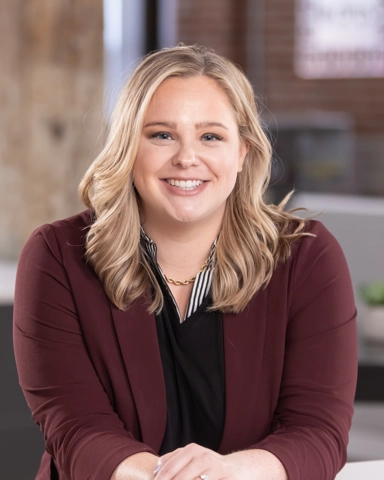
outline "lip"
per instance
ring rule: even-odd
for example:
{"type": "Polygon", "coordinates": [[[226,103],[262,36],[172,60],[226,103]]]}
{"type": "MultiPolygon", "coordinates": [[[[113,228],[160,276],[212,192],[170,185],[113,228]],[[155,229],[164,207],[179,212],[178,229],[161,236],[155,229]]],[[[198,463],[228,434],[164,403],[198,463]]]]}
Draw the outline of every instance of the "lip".
{"type": "Polygon", "coordinates": [[[204,180],[202,184],[193,188],[190,190],[184,190],[179,187],[170,184],[165,180],[169,179],[181,181],[194,180],[200,180],[202,179],[192,178],[169,177],[167,179],[163,179],[163,183],[168,192],[174,195],[183,197],[194,196],[199,194],[204,191],[209,182],[204,180]]]}
{"type": "Polygon", "coordinates": [[[201,178],[195,177],[177,177],[171,176],[169,177],[165,177],[161,179],[165,181],[167,180],[171,180],[186,181],[190,180],[193,181],[201,181],[205,182],[208,181],[201,178]]]}

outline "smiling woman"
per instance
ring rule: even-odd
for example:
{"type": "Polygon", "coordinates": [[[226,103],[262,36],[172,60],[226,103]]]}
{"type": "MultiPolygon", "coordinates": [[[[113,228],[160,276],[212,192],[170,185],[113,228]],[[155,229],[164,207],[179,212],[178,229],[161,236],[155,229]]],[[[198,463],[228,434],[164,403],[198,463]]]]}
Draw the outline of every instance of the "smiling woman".
{"type": "Polygon", "coordinates": [[[86,174],[79,188],[88,211],[40,228],[33,233],[20,258],[15,299],[15,349],[21,384],[34,418],[44,432],[47,446],[37,479],[158,480],[194,479],[211,480],[332,480],[344,463],[356,381],[355,309],[348,268],[339,245],[319,221],[305,221],[284,210],[287,199],[277,207],[262,200],[269,181],[272,151],[259,123],[253,91],[244,74],[230,62],[203,47],[182,45],[156,52],[143,59],[124,88],[116,108],[105,147],[86,174]]]}
{"type": "Polygon", "coordinates": [[[173,77],[164,81],[155,92],[146,114],[133,173],[133,180],[142,202],[142,214],[147,228],[159,230],[167,226],[180,228],[180,222],[194,222],[195,226],[201,230],[207,228],[211,230],[211,236],[216,237],[220,230],[226,201],[234,187],[238,172],[241,170],[248,146],[240,137],[233,109],[226,94],[214,81],[203,76],[196,76],[188,78],[173,77]]]}

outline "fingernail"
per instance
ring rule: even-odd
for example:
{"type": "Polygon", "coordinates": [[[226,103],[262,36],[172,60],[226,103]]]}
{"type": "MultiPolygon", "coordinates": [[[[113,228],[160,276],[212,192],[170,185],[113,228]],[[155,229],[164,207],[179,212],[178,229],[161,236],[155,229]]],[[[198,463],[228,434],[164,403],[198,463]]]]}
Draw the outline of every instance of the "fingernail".
{"type": "Polygon", "coordinates": [[[153,473],[154,473],[155,476],[160,470],[162,466],[161,459],[160,460],[159,458],[158,463],[153,473]]]}

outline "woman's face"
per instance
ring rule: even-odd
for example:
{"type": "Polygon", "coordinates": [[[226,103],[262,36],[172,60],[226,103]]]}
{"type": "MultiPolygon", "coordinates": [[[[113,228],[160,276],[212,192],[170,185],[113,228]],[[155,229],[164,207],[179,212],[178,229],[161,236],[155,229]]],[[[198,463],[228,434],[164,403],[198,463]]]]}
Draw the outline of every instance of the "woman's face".
{"type": "Polygon", "coordinates": [[[240,139],[233,109],[227,96],[214,80],[204,76],[196,76],[188,78],[173,77],[165,80],[158,88],[150,103],[144,122],[138,151],[134,168],[134,183],[141,199],[142,211],[146,222],[164,225],[169,225],[182,222],[196,222],[202,225],[206,222],[215,222],[220,225],[223,217],[226,201],[235,185],[237,174],[241,170],[248,148],[240,139]]]}

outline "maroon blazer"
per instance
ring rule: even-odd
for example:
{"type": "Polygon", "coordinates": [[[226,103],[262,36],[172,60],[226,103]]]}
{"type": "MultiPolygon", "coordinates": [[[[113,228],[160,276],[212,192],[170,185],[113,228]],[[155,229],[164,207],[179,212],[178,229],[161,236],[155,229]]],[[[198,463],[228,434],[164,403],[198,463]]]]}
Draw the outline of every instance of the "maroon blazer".
{"type": "MultiPolygon", "coordinates": [[[[116,466],[125,458],[138,452],[158,453],[165,432],[166,420],[166,395],[154,315],[147,313],[144,299],[137,300],[127,311],[121,311],[111,304],[93,270],[84,260],[84,236],[90,223],[90,212],[86,211],[71,218],[43,226],[34,232],[23,250],[18,267],[14,317],[14,344],[20,382],[34,419],[45,434],[46,449],[37,478],[43,480],[57,478],[56,468],[61,480],[109,479],[116,466]]],[[[283,462],[290,480],[332,480],[344,463],[352,413],[357,371],[356,313],[348,268],[339,244],[320,222],[310,221],[307,228],[317,237],[305,237],[293,245],[291,258],[277,267],[267,288],[258,292],[241,314],[224,315],[224,337],[226,392],[225,425],[219,453],[226,454],[236,450],[258,448],[269,450],[283,462]]]]}

